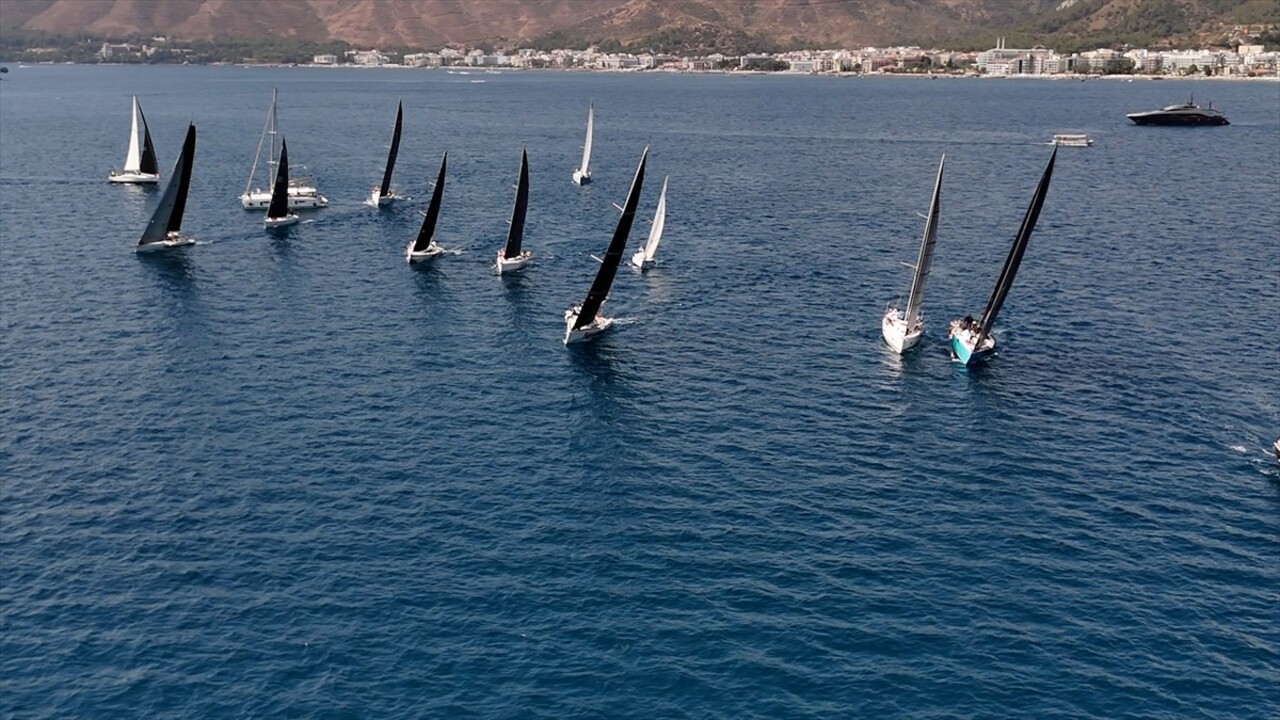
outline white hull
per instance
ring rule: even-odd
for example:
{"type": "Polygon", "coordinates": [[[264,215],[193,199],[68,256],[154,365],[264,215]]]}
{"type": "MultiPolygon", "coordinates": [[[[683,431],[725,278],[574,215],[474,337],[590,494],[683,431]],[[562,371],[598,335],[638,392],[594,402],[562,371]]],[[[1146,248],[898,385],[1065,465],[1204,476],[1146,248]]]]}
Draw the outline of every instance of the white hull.
{"type": "Polygon", "coordinates": [[[269,217],[264,220],[264,226],[269,229],[290,226],[299,223],[299,216],[295,214],[290,214],[277,218],[271,218],[269,217]]]}
{"type": "Polygon", "coordinates": [[[923,334],[923,325],[919,326],[914,332],[908,333],[907,323],[900,315],[899,311],[895,308],[890,308],[882,320],[882,335],[887,345],[896,353],[901,354],[917,345],[923,334]]]}
{"type": "Polygon", "coordinates": [[[591,176],[590,172],[583,173],[582,169],[576,169],[573,174],[573,182],[579,186],[587,184],[591,181],[591,176]]]}
{"type": "Polygon", "coordinates": [[[584,341],[608,329],[614,323],[613,319],[597,315],[594,321],[588,325],[576,330],[573,327],[578,317],[577,307],[565,311],[566,332],[564,339],[565,345],[584,341]]]}
{"type": "Polygon", "coordinates": [[[118,183],[149,184],[154,184],[159,182],[160,176],[156,174],[134,173],[113,171],[109,178],[109,182],[118,183]]]}
{"type": "MultiPolygon", "coordinates": [[[[313,209],[327,207],[328,203],[327,198],[318,194],[314,188],[291,187],[288,192],[288,206],[289,210],[304,209],[313,209]]],[[[241,194],[240,199],[243,209],[248,210],[264,210],[269,207],[271,196],[270,191],[254,190],[254,191],[241,194]]]]}
{"type": "Polygon", "coordinates": [[[638,251],[631,257],[630,262],[633,266],[640,270],[648,269],[653,263],[653,259],[646,257],[646,253],[642,250],[638,251]]]}
{"type": "Polygon", "coordinates": [[[367,205],[378,207],[386,206],[395,201],[403,198],[393,189],[383,196],[378,190],[374,190],[366,201],[367,205]]]}
{"type": "Polygon", "coordinates": [[[406,262],[411,263],[418,263],[427,262],[432,260],[445,252],[443,248],[432,241],[425,250],[417,252],[412,251],[413,244],[411,242],[406,248],[406,262]]]}
{"type": "Polygon", "coordinates": [[[191,238],[182,236],[176,232],[169,235],[165,240],[159,242],[136,245],[135,251],[141,253],[151,252],[188,246],[195,244],[195,240],[191,238]]]}
{"type": "Polygon", "coordinates": [[[532,260],[532,254],[528,251],[524,251],[519,256],[509,259],[505,258],[500,252],[495,261],[495,269],[499,275],[505,272],[511,272],[522,268],[532,260]]]}

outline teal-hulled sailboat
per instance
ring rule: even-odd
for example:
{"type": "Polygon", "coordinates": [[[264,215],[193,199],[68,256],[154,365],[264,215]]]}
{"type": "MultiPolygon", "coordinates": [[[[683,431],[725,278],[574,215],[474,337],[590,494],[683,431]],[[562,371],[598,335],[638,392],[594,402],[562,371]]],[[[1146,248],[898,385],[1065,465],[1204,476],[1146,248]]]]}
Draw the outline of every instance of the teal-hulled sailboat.
{"type": "Polygon", "coordinates": [[[998,314],[1011,287],[1038,219],[1050,183],[1057,151],[1055,147],[1037,187],[996,285],[979,321],[969,316],[951,321],[949,328],[949,340],[954,357],[966,365],[984,360],[994,353],[996,341],[990,333],[998,314]]]}

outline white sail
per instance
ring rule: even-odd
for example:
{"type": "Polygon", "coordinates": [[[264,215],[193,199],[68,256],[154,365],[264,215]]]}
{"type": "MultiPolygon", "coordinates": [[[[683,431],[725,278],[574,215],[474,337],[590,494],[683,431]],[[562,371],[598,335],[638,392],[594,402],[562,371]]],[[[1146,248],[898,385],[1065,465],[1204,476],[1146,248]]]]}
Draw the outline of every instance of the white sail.
{"type": "Polygon", "coordinates": [[[136,174],[141,172],[141,147],[139,131],[139,106],[136,96],[133,96],[132,107],[132,118],[129,144],[122,171],[126,173],[136,174]]]}
{"type": "Polygon", "coordinates": [[[593,130],[593,104],[589,104],[589,109],[586,130],[586,135],[580,169],[580,173],[584,176],[590,176],[589,164],[592,146],[593,130]]]}
{"type": "Polygon", "coordinates": [[[664,182],[646,244],[644,248],[644,260],[652,262],[661,239],[665,221],[665,201],[668,177],[664,177],[664,182]]]}

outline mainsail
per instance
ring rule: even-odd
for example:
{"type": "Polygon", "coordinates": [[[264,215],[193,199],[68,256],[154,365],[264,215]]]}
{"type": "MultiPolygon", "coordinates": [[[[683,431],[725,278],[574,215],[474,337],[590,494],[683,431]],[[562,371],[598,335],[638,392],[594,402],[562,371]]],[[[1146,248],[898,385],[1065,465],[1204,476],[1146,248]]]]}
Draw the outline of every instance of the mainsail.
{"type": "Polygon", "coordinates": [[[183,218],[193,164],[196,138],[195,125],[190,123],[181,152],[175,164],[168,184],[153,215],[139,241],[138,245],[147,245],[161,242],[167,239],[170,233],[179,232],[183,218]]]}
{"type": "Polygon", "coordinates": [[[392,139],[381,185],[380,195],[385,196],[389,194],[392,175],[398,152],[400,142],[402,125],[402,102],[399,101],[392,139]]]}
{"type": "Polygon", "coordinates": [[[662,189],[653,220],[644,250],[646,261],[652,261],[661,238],[665,222],[665,201],[668,177],[664,177],[662,189]]]}
{"type": "Polygon", "coordinates": [[[146,121],[140,106],[137,102],[135,96],[135,106],[138,116],[141,121],[143,142],[139,169],[140,173],[155,175],[159,173],[158,161],[146,121]]]}
{"type": "Polygon", "coordinates": [[[510,224],[509,232],[503,252],[503,258],[512,259],[519,257],[522,251],[522,242],[528,205],[529,183],[529,175],[526,150],[522,147],[522,155],[516,194],[510,224]]]}
{"type": "Polygon", "coordinates": [[[580,309],[572,330],[578,330],[593,322],[610,289],[620,263],[634,218],[643,181],[648,149],[647,146],[643,153],[615,231],[594,281],[580,309]]]}
{"type": "Polygon", "coordinates": [[[431,244],[440,208],[445,181],[447,162],[447,150],[443,156],[428,209],[425,214],[422,225],[411,249],[412,252],[421,252],[427,249],[431,244]]]}
{"type": "Polygon", "coordinates": [[[1057,150],[1055,146],[1028,208],[997,283],[982,315],[978,336],[972,346],[979,350],[989,334],[1015,278],[1030,238],[1038,220],[1050,182],[1057,150]]]}
{"type": "Polygon", "coordinates": [[[287,144],[282,136],[280,154],[278,159],[276,176],[266,217],[271,219],[287,217],[288,213],[288,202],[289,168],[287,153],[287,144]]]}
{"type": "Polygon", "coordinates": [[[940,196],[945,160],[945,153],[940,162],[920,249],[915,266],[915,270],[904,314],[908,334],[922,323],[921,311],[925,287],[927,283],[936,242],[940,209],[940,196]]]}
{"type": "Polygon", "coordinates": [[[589,175],[589,165],[592,146],[593,132],[593,118],[594,114],[593,103],[589,103],[589,109],[586,130],[586,135],[580,169],[583,176],[589,175]]]}

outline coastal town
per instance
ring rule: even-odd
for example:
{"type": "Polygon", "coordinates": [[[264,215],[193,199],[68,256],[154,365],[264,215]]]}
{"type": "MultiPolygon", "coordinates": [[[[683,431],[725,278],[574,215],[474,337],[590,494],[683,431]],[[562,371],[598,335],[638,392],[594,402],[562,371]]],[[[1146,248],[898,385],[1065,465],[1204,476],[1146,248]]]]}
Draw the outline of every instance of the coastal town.
{"type": "MultiPolygon", "coordinates": [[[[1067,54],[1043,47],[1023,48],[1007,47],[1002,39],[993,48],[979,52],[962,52],[914,47],[802,50],[779,53],[715,54],[693,56],[653,53],[603,52],[595,48],[542,50],[528,48],[511,51],[447,47],[432,51],[395,53],[372,49],[313,55],[309,65],[328,67],[386,67],[500,70],[505,69],[553,69],[599,71],[772,72],[799,74],[912,74],[1005,77],[1111,75],[1162,77],[1280,78],[1280,53],[1263,45],[1243,43],[1225,48],[1186,49],[1104,48],[1067,54]]],[[[108,63],[146,62],[160,52],[166,62],[179,62],[192,51],[169,46],[164,37],[141,44],[102,44],[96,59],[108,63]]],[[[254,63],[254,58],[243,58],[244,63],[254,63]]]]}

